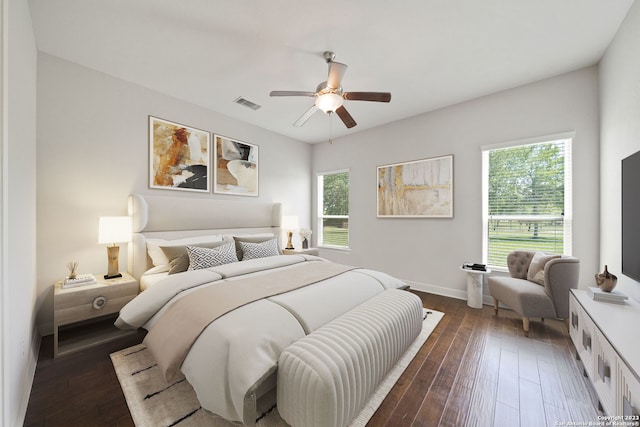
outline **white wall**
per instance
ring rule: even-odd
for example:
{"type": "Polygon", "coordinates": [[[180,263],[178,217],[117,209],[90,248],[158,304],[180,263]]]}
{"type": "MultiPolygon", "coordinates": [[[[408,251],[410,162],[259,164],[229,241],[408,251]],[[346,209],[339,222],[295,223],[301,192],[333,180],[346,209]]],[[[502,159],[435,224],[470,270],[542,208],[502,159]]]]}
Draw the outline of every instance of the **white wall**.
{"type": "Polygon", "coordinates": [[[2,164],[0,168],[2,175],[2,272],[1,281],[3,301],[2,308],[2,425],[10,426],[21,425],[25,415],[39,349],[39,337],[35,328],[36,282],[36,178],[36,75],[37,53],[27,1],[9,0],[3,3],[3,37],[7,37],[3,43],[3,109],[2,164]]]}
{"type": "MultiPolygon", "coordinates": [[[[66,263],[72,260],[79,260],[81,273],[105,274],[107,266],[105,246],[97,243],[98,216],[126,215],[127,197],[131,192],[177,197],[224,198],[248,201],[254,200],[283,202],[283,215],[298,215],[302,224],[310,222],[310,146],[124,81],[40,52],[38,58],[38,167],[37,174],[38,216],[38,267],[39,321],[43,333],[52,333],[52,284],[67,274],[66,263]],[[148,115],[162,118],[259,145],[260,169],[260,197],[228,196],[166,190],[148,189],[148,115]]],[[[121,246],[119,263],[121,270],[126,270],[127,262],[126,246],[121,246]]],[[[235,105],[229,100],[229,108],[245,108],[235,105]]],[[[249,114],[260,114],[260,111],[247,110],[249,114]]]]}
{"type": "Polygon", "coordinates": [[[618,276],[618,289],[633,296],[636,300],[640,301],[640,283],[621,274],[621,160],[640,149],[640,58],[637,54],[640,49],[640,2],[634,2],[621,27],[602,60],[600,66],[600,82],[601,160],[600,175],[601,195],[600,208],[601,212],[600,233],[600,260],[602,265],[607,264],[610,271],[618,276]]]}
{"type": "MultiPolygon", "coordinates": [[[[457,268],[465,261],[480,261],[482,256],[481,189],[481,145],[576,130],[573,148],[574,184],[574,225],[573,252],[581,261],[581,286],[586,286],[588,279],[598,268],[599,183],[598,178],[598,73],[596,67],[585,69],[470,101],[342,138],[331,143],[314,145],[313,160],[314,177],[317,172],[346,168],[351,168],[350,252],[322,251],[322,255],[338,262],[381,269],[414,283],[418,288],[466,299],[466,276],[457,268]],[[377,219],[376,214],[376,166],[438,156],[454,154],[454,219],[377,219]]],[[[314,195],[314,213],[317,208],[314,195]]]]}

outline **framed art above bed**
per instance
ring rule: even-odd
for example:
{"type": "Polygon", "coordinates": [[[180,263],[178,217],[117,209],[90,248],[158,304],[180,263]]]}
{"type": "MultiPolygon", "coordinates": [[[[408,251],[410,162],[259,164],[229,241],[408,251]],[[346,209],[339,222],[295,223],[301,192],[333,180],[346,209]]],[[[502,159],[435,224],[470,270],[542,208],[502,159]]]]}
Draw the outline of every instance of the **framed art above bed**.
{"type": "Polygon", "coordinates": [[[259,192],[259,146],[218,135],[214,135],[214,193],[251,196],[258,196],[259,192]]]}
{"type": "Polygon", "coordinates": [[[210,192],[210,132],[183,125],[154,117],[149,115],[149,136],[150,164],[149,168],[150,180],[150,188],[181,190],[203,192],[210,192]]]}

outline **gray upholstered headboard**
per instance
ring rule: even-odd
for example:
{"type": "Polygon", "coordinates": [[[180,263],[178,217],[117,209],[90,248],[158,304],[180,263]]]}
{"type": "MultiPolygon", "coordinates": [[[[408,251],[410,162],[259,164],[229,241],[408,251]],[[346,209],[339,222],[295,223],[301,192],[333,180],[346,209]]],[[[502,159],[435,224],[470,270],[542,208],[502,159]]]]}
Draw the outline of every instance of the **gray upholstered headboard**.
{"type": "Polygon", "coordinates": [[[132,218],[133,230],[132,240],[128,250],[129,272],[138,280],[152,265],[146,251],[146,238],[176,239],[185,237],[218,234],[246,234],[271,232],[280,238],[281,216],[281,203],[275,203],[238,201],[195,198],[144,196],[131,194],[128,204],[129,214],[132,218]]]}

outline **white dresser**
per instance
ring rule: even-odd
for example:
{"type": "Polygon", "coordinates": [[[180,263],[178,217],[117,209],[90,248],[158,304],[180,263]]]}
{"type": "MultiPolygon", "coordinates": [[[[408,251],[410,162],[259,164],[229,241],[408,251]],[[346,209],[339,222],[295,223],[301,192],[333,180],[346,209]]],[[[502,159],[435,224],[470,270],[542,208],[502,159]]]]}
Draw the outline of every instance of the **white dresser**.
{"type": "Polygon", "coordinates": [[[570,301],[570,335],[585,371],[593,385],[605,414],[612,417],[619,417],[618,421],[637,422],[640,408],[640,304],[634,301],[629,301],[624,305],[595,301],[583,290],[571,290],[570,301]]]}

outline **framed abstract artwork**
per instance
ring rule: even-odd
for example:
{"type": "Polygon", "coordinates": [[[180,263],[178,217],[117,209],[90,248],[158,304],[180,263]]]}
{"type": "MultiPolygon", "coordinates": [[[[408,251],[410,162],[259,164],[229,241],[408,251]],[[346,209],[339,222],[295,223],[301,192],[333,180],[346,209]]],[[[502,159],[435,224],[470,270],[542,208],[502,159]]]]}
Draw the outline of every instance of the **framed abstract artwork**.
{"type": "Polygon", "coordinates": [[[210,151],[211,141],[209,132],[150,116],[149,117],[150,174],[150,188],[206,192],[210,192],[210,151]]]}
{"type": "Polygon", "coordinates": [[[259,146],[218,135],[214,135],[214,193],[238,195],[251,196],[259,196],[259,146]]]}
{"type": "Polygon", "coordinates": [[[453,218],[453,154],[441,157],[431,158],[381,166],[377,167],[377,217],[414,218],[453,218]]]}

